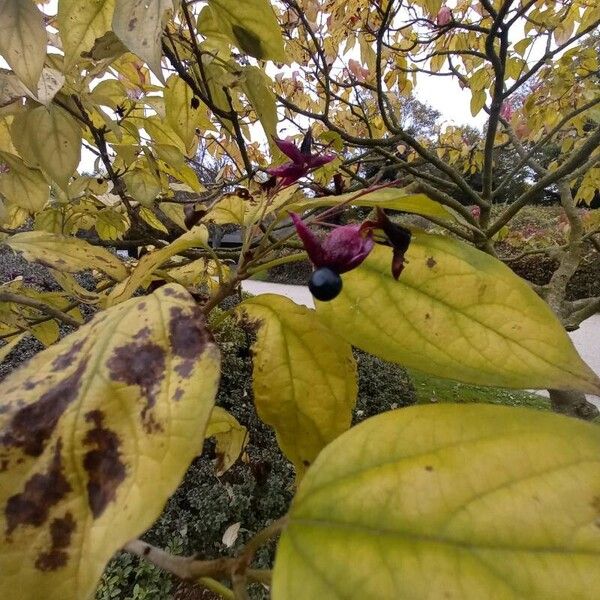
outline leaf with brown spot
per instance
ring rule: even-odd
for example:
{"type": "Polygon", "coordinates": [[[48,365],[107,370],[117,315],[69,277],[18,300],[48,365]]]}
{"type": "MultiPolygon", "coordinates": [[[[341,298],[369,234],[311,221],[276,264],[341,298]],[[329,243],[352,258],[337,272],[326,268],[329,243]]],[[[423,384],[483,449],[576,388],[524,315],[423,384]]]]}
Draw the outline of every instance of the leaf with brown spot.
{"type": "Polygon", "coordinates": [[[242,426],[232,414],[220,407],[215,407],[212,412],[205,434],[205,438],[214,438],[216,445],[215,449],[217,457],[215,468],[217,476],[221,476],[229,469],[233,466],[240,456],[248,441],[248,433],[246,427],[242,426]]]}
{"type": "Polygon", "coordinates": [[[39,354],[0,384],[0,581],[0,598],[24,599],[75,600],[91,596],[106,562],[118,548],[147,529],[156,519],[194,457],[201,452],[204,431],[211,414],[219,377],[219,353],[191,296],[177,284],[162,287],[150,296],[132,299],[104,311],[80,329],[39,354]]]}

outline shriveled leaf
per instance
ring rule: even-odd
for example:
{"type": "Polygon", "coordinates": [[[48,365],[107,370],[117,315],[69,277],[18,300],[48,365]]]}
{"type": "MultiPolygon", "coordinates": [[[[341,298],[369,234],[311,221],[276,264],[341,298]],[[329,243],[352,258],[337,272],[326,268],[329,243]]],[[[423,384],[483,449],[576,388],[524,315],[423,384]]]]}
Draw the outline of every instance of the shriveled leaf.
{"type": "Polygon", "coordinates": [[[33,92],[37,90],[37,86],[46,56],[47,37],[42,14],[32,0],[0,0],[0,53],[26,87],[33,92]]]}
{"type": "Polygon", "coordinates": [[[60,34],[65,55],[65,68],[69,68],[81,58],[82,53],[90,51],[94,46],[95,42],[111,29],[112,18],[116,0],[59,0],[57,16],[60,34]]]}
{"type": "Polygon", "coordinates": [[[240,528],[241,526],[241,522],[237,522],[229,526],[225,531],[222,537],[222,541],[224,545],[228,548],[232,547],[235,543],[238,537],[240,528]]]}
{"type": "Polygon", "coordinates": [[[349,428],[357,393],[356,369],[350,346],[324,326],[311,309],[297,305],[283,296],[267,294],[248,299],[241,304],[239,310],[258,327],[253,360],[253,380],[254,400],[258,414],[263,421],[274,428],[282,451],[294,464],[299,478],[325,445],[349,428]]]}
{"type": "Polygon", "coordinates": [[[448,404],[401,409],[370,418],[329,444],[306,475],[293,502],[288,525],[280,540],[275,564],[272,593],[274,600],[346,599],[417,600],[444,598],[467,600],[494,598],[505,600],[562,600],[568,598],[594,600],[600,581],[600,505],[600,429],[594,425],[548,413],[497,406],[448,404]]]}
{"type": "Polygon", "coordinates": [[[222,475],[233,466],[240,456],[248,441],[248,433],[246,428],[239,423],[235,417],[225,410],[219,407],[214,407],[205,433],[205,438],[214,438],[216,443],[215,453],[217,457],[216,472],[217,477],[222,475]]]}
{"type": "Polygon", "coordinates": [[[219,28],[240,50],[258,59],[285,62],[285,54],[282,34],[269,0],[246,0],[242,2],[235,0],[209,0],[209,5],[212,10],[214,19],[218,24],[219,28]]]}
{"type": "Polygon", "coordinates": [[[0,151],[0,161],[9,167],[8,172],[0,174],[0,192],[11,205],[33,212],[41,211],[49,200],[50,187],[40,170],[29,168],[18,156],[0,151]]]}
{"type": "Polygon", "coordinates": [[[30,262],[35,262],[56,270],[73,273],[88,269],[97,269],[115,280],[120,281],[128,277],[128,271],[118,258],[104,248],[94,246],[81,239],[42,231],[33,231],[14,234],[4,242],[14,250],[23,254],[24,258],[30,262]]]}
{"type": "Polygon", "coordinates": [[[44,597],[50,600],[78,600],[92,596],[105,564],[115,551],[147,529],[159,515],[166,501],[176,488],[193,458],[201,451],[204,430],[211,412],[219,375],[219,355],[195,303],[182,287],[173,285],[105,311],[71,335],[34,357],[26,366],[3,381],[2,390],[0,492],[2,542],[0,556],[0,597],[18,600],[44,597]]]}
{"type": "Polygon", "coordinates": [[[13,140],[19,152],[26,162],[33,166],[38,166],[54,180],[65,191],[70,178],[75,171],[80,161],[82,136],[81,128],[75,118],[62,108],[54,104],[47,106],[38,106],[24,111],[16,116],[12,124],[11,129],[13,140]]]}
{"type": "Polygon", "coordinates": [[[124,174],[123,179],[127,188],[127,192],[137,201],[146,206],[150,206],[161,192],[160,182],[153,173],[146,169],[140,168],[135,168],[124,174]]]}
{"type": "Polygon", "coordinates": [[[150,68],[160,81],[164,82],[161,66],[162,51],[161,44],[163,22],[166,12],[173,9],[173,0],[118,0],[115,7],[112,24],[113,31],[128,49],[147,63],[150,68]]]}
{"type": "Polygon", "coordinates": [[[333,196],[327,196],[316,198],[306,198],[298,202],[293,203],[285,210],[300,211],[319,207],[336,206],[345,203],[350,206],[361,206],[396,210],[444,219],[455,219],[454,215],[439,203],[429,198],[424,194],[407,193],[401,189],[393,188],[384,188],[366,194],[349,201],[353,196],[357,196],[356,192],[333,196]]]}
{"type": "Polygon", "coordinates": [[[156,250],[142,257],[130,276],[124,281],[115,287],[111,292],[108,299],[109,306],[122,302],[130,298],[149,276],[163,263],[173,256],[189,248],[206,246],[208,239],[208,230],[203,226],[197,226],[184,234],[167,246],[159,250],[156,250]]]}
{"type": "Polygon", "coordinates": [[[344,275],[342,292],[334,301],[317,304],[317,312],[329,327],[354,345],[381,358],[438,376],[475,384],[515,388],[541,388],[574,389],[594,393],[600,391],[600,381],[578,355],[570,339],[552,311],[527,284],[500,261],[461,242],[445,237],[415,232],[406,255],[406,266],[397,282],[390,274],[392,250],[378,245],[359,268],[344,275]]]}

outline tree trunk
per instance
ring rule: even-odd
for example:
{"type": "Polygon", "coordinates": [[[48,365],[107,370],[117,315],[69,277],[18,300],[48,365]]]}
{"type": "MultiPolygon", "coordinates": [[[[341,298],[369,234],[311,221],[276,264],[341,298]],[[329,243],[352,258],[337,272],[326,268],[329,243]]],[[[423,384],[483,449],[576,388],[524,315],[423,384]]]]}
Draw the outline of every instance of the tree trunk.
{"type": "Polygon", "coordinates": [[[551,406],[553,411],[570,416],[580,418],[586,420],[592,420],[600,415],[599,409],[593,404],[587,400],[585,394],[578,392],[549,389],[551,406]]]}

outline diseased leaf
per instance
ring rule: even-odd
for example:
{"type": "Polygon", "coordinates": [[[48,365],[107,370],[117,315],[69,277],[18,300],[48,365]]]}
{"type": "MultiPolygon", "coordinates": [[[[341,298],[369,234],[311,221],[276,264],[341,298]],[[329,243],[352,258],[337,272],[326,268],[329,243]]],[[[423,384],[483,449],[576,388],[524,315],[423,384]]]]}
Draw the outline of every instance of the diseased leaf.
{"type": "Polygon", "coordinates": [[[67,189],[69,180],[75,171],[80,161],[81,153],[82,132],[78,122],[66,110],[52,103],[49,107],[39,106],[31,108],[18,114],[12,123],[11,130],[13,141],[25,161],[32,166],[39,167],[64,190],[67,189]]]}
{"type": "Polygon", "coordinates": [[[207,119],[204,107],[194,95],[190,87],[178,75],[172,75],[168,78],[164,94],[166,122],[182,141],[186,149],[186,155],[193,158],[197,145],[196,128],[206,124],[207,119]]]}
{"type": "Polygon", "coordinates": [[[242,3],[237,0],[209,0],[209,5],[212,10],[214,20],[218,23],[220,30],[241,50],[249,55],[262,60],[285,61],[285,53],[282,35],[271,4],[269,0],[246,0],[242,3]]]}
{"type": "Polygon", "coordinates": [[[117,0],[112,21],[112,29],[129,50],[145,61],[160,81],[164,83],[164,78],[162,73],[161,64],[162,51],[161,44],[163,21],[166,12],[173,9],[173,0],[117,0]]]}
{"type": "Polygon", "coordinates": [[[31,326],[31,332],[35,337],[41,343],[46,347],[48,347],[55,343],[60,338],[60,332],[58,324],[54,319],[42,322],[42,323],[31,326]]]}
{"type": "Polygon", "coordinates": [[[10,204],[34,213],[42,210],[48,201],[50,188],[42,173],[38,170],[27,167],[20,158],[12,154],[0,152],[0,161],[9,167],[8,172],[0,174],[0,192],[10,204]]]}
{"type": "Polygon", "coordinates": [[[223,409],[217,406],[213,408],[205,433],[205,438],[214,438],[216,442],[215,452],[217,457],[216,473],[217,477],[222,475],[233,466],[240,456],[248,441],[248,433],[246,428],[240,424],[230,413],[223,409]]]}
{"type": "Polygon", "coordinates": [[[559,600],[570,598],[593,600],[597,595],[600,560],[600,429],[595,425],[547,413],[511,407],[449,404],[406,408],[378,415],[351,429],[325,448],[307,473],[292,504],[288,524],[278,545],[271,596],[276,600],[346,599],[409,600],[452,599],[559,600]]]}
{"type": "Polygon", "coordinates": [[[30,94],[33,98],[42,104],[48,106],[63,86],[65,82],[65,76],[60,72],[55,69],[45,67],[42,71],[40,78],[38,82],[35,94],[30,94]]]}
{"type": "Polygon", "coordinates": [[[178,285],[169,285],[144,298],[137,298],[97,315],[91,322],[35,357],[26,366],[2,381],[0,428],[0,501],[1,509],[0,597],[21,600],[44,597],[50,600],[78,600],[92,596],[105,564],[115,551],[147,529],[159,515],[168,497],[173,493],[193,458],[201,451],[204,429],[211,413],[219,376],[219,353],[192,298],[178,285]]]}
{"type": "Polygon", "coordinates": [[[94,246],[78,238],[40,231],[33,231],[14,234],[3,242],[17,252],[21,252],[26,260],[44,265],[50,268],[69,273],[74,273],[88,269],[97,269],[117,281],[125,279],[128,275],[128,271],[118,258],[104,248],[94,246]]]}
{"type": "Polygon", "coordinates": [[[0,0],[0,53],[21,81],[31,91],[35,93],[42,70],[46,56],[47,37],[42,14],[32,0],[0,0]]]}
{"type": "Polygon", "coordinates": [[[444,219],[455,219],[454,215],[442,205],[423,194],[406,193],[404,190],[395,188],[383,188],[360,196],[353,200],[349,201],[353,196],[357,196],[356,192],[349,193],[336,196],[327,196],[315,198],[306,198],[286,206],[286,211],[298,211],[327,206],[335,206],[345,203],[349,206],[361,206],[396,210],[444,219]]]}
{"type": "Polygon", "coordinates": [[[542,388],[573,389],[594,393],[600,391],[600,381],[578,355],[570,339],[552,311],[525,282],[498,260],[465,244],[449,238],[414,231],[406,257],[406,266],[397,282],[391,275],[392,250],[378,245],[360,267],[344,275],[342,292],[334,301],[317,304],[317,313],[331,329],[356,346],[381,358],[438,376],[475,384],[513,388],[542,388]]]}
{"type": "Polygon", "coordinates": [[[149,276],[163,263],[173,256],[190,248],[207,246],[208,240],[208,230],[203,226],[197,226],[184,234],[167,246],[163,248],[144,255],[140,260],[131,274],[125,281],[114,287],[109,296],[108,301],[109,306],[122,302],[130,298],[149,276]]]}
{"type": "Polygon", "coordinates": [[[350,345],[335,335],[317,319],[313,310],[297,305],[283,296],[269,294],[247,299],[237,309],[258,326],[256,342],[253,347],[253,380],[254,400],[258,414],[263,421],[274,428],[280,448],[295,467],[299,479],[325,445],[349,428],[357,393],[356,368],[350,345]]]}
{"type": "Polygon", "coordinates": [[[59,0],[57,16],[60,34],[65,55],[65,68],[68,69],[81,58],[82,53],[90,51],[94,46],[95,42],[111,29],[112,18],[116,0],[59,0]]]}

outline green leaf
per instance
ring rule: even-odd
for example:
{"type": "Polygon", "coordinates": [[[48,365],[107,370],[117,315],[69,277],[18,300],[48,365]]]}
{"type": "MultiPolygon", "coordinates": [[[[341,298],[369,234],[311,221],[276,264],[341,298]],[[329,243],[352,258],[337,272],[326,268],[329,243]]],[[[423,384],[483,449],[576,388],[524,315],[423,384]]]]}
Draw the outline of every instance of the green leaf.
{"type": "Polygon", "coordinates": [[[38,170],[27,167],[19,157],[0,151],[0,161],[9,167],[9,171],[0,175],[0,192],[10,204],[34,213],[42,210],[48,201],[50,188],[42,173],[38,170]]]}
{"type": "Polygon", "coordinates": [[[106,249],[94,246],[81,239],[40,231],[32,231],[14,234],[3,243],[15,250],[23,254],[24,258],[30,262],[35,262],[56,270],[70,273],[74,273],[89,269],[97,269],[117,281],[125,279],[128,275],[128,271],[118,258],[106,249]]]}
{"type": "Polygon", "coordinates": [[[18,77],[29,90],[35,93],[42,70],[46,56],[47,37],[43,20],[43,15],[32,0],[0,0],[0,53],[18,77]]]}
{"type": "Polygon", "coordinates": [[[19,113],[12,122],[11,131],[13,141],[25,161],[32,166],[39,167],[65,191],[70,179],[80,162],[82,135],[81,129],[77,121],[65,110],[54,104],[47,106],[38,106],[19,113]]]}
{"type": "Polygon", "coordinates": [[[117,0],[113,16],[112,27],[113,31],[128,49],[147,63],[149,67],[161,82],[165,83],[161,67],[162,48],[161,43],[163,26],[167,11],[173,9],[173,0],[117,0]]]}
{"type": "Polygon", "coordinates": [[[275,563],[272,592],[273,600],[364,600],[426,600],[446,598],[465,600],[499,599],[506,600],[594,600],[600,581],[600,428],[582,421],[530,410],[495,406],[450,404],[400,409],[371,418],[338,438],[322,452],[304,478],[291,507],[288,525],[280,540],[275,563]]]}
{"type": "Polygon", "coordinates": [[[336,206],[346,203],[350,206],[361,206],[396,210],[444,219],[455,219],[454,215],[442,205],[423,194],[408,193],[402,189],[394,188],[384,188],[353,198],[358,195],[355,192],[335,196],[326,196],[315,198],[305,198],[286,207],[286,211],[301,211],[319,207],[336,206]]]}
{"type": "Polygon", "coordinates": [[[208,230],[202,225],[194,228],[184,234],[167,246],[144,255],[140,260],[131,274],[125,281],[114,287],[109,296],[108,301],[109,306],[122,302],[132,297],[135,292],[154,271],[163,263],[173,256],[190,248],[197,247],[205,247],[208,242],[208,230]]]}
{"type": "Polygon", "coordinates": [[[295,465],[297,476],[301,477],[305,470],[314,460],[323,447],[349,428],[357,395],[356,368],[350,345],[336,336],[318,320],[313,310],[300,306],[281,296],[268,294],[245,300],[238,308],[250,321],[258,326],[257,338],[253,348],[253,382],[254,400],[258,414],[263,421],[274,428],[282,451],[295,465]]]}
{"type": "Polygon", "coordinates": [[[237,0],[209,0],[209,5],[212,9],[214,18],[219,25],[221,30],[240,50],[258,59],[282,62],[286,61],[282,34],[269,0],[246,0],[242,3],[237,0]]]}
{"type": "Polygon", "coordinates": [[[101,313],[75,333],[35,356],[26,366],[2,381],[0,428],[2,467],[0,474],[0,527],[2,532],[0,559],[0,597],[16,600],[43,598],[50,600],[77,600],[92,597],[104,567],[114,552],[146,530],[160,514],[168,497],[175,491],[191,461],[201,452],[204,430],[211,413],[219,377],[219,355],[193,299],[179,285],[169,285],[144,298],[137,298],[101,313]]]}
{"type": "Polygon", "coordinates": [[[122,175],[127,188],[127,192],[137,201],[144,206],[151,206],[161,192],[161,188],[159,180],[149,170],[141,168],[135,168],[122,175]]]}
{"type": "Polygon", "coordinates": [[[381,358],[437,376],[475,384],[513,388],[541,388],[574,389],[598,394],[600,381],[590,368],[581,360],[568,336],[552,311],[527,284],[500,261],[465,244],[449,238],[415,232],[406,255],[407,264],[398,281],[394,280],[390,273],[392,250],[378,245],[360,267],[344,275],[342,292],[334,301],[317,304],[317,312],[327,325],[354,345],[381,358]]]}
{"type": "Polygon", "coordinates": [[[92,49],[97,39],[102,37],[110,29],[116,0],[59,0],[57,17],[59,30],[65,55],[65,68],[68,69],[78,61],[83,53],[92,49]]]}

